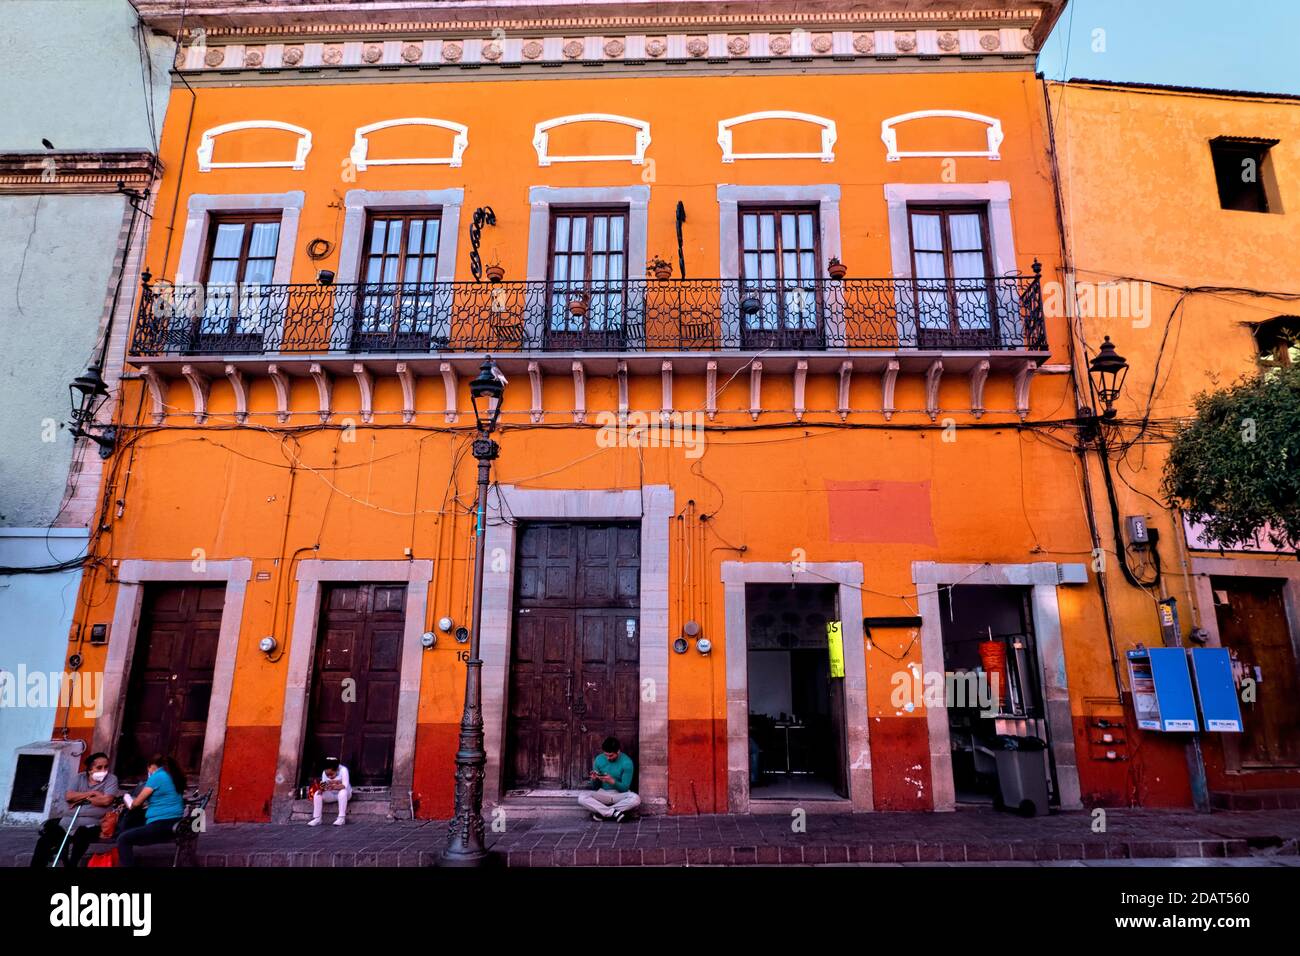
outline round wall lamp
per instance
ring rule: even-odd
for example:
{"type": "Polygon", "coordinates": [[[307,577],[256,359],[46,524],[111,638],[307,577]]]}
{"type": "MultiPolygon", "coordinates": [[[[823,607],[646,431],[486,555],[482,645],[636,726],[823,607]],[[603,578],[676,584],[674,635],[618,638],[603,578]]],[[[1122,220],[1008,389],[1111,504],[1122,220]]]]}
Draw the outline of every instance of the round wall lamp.
{"type": "Polygon", "coordinates": [[[455,629],[455,640],[459,643],[466,643],[469,641],[470,635],[468,628],[462,626],[455,629]]]}
{"type": "Polygon", "coordinates": [[[422,647],[427,650],[433,648],[436,643],[436,634],[432,631],[426,631],[421,636],[420,642],[422,647]]]}
{"type": "Polygon", "coordinates": [[[274,653],[278,645],[276,638],[272,636],[265,636],[259,642],[258,647],[261,652],[268,655],[274,653]]]}

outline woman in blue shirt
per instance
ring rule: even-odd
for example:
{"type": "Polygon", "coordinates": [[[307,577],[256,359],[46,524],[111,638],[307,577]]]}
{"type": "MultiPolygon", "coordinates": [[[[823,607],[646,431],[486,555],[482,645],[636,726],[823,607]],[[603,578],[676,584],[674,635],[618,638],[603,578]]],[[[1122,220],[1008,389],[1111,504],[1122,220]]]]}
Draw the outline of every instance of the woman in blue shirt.
{"type": "Polygon", "coordinates": [[[132,802],[131,807],[143,806],[145,810],[145,824],[124,830],[116,842],[120,867],[134,866],[133,852],[135,846],[166,842],[173,838],[173,827],[184,815],[183,793],[186,785],[185,775],[174,759],[162,754],[156,754],[149,760],[147,781],[132,802]]]}

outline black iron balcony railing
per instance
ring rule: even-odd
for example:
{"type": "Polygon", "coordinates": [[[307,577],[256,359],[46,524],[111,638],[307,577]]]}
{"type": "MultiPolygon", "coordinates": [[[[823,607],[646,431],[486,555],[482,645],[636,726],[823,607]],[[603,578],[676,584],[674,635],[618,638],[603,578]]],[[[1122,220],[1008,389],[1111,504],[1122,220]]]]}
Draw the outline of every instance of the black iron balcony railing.
{"type": "Polygon", "coordinates": [[[221,287],[146,285],[131,345],[133,355],[257,355],[277,353],[367,353],[573,351],[609,352],[885,349],[999,351],[1047,349],[1038,265],[1033,276],[948,280],[846,278],[805,281],[753,281],[732,279],[636,280],[582,283],[538,282],[227,286],[221,287]]]}

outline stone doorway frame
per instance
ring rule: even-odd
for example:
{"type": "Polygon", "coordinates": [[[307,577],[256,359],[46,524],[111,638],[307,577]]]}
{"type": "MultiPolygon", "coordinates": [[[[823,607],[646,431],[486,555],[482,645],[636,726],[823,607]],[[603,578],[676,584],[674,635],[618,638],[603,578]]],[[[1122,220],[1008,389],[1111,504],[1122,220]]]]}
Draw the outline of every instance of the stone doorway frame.
{"type": "Polygon", "coordinates": [[[195,570],[196,561],[123,560],[117,569],[118,586],[104,669],[103,712],[95,722],[91,749],[103,751],[115,759],[135,652],[145,587],[155,584],[181,585],[223,583],[225,590],[198,786],[201,792],[212,791],[211,813],[215,814],[219,798],[219,783],[239,639],[248,583],[252,570],[252,559],[240,558],[202,563],[202,570],[195,570]]]}
{"type": "MultiPolygon", "coordinates": [[[[1029,587],[1032,621],[1042,680],[1045,713],[1056,770],[1056,781],[1062,810],[1082,808],[1057,590],[1062,583],[1061,567],[1052,561],[1021,564],[947,564],[913,561],[912,578],[917,587],[917,604],[922,620],[921,632],[922,670],[926,673],[945,673],[945,664],[938,587],[959,585],[1029,587]]],[[[953,811],[956,807],[947,710],[926,708],[930,754],[932,800],[935,811],[953,811]]],[[[1072,573],[1071,581],[1084,576],[1072,573]]]]}
{"type": "Polygon", "coordinates": [[[854,812],[874,811],[872,784],[861,589],[864,578],[862,562],[805,562],[797,572],[790,562],[761,562],[727,561],[720,566],[724,589],[725,633],[728,809],[731,813],[750,813],[747,630],[746,584],[837,584],[837,609],[841,621],[845,661],[845,713],[849,795],[848,800],[854,812]]]}
{"type": "Polygon", "coordinates": [[[357,584],[379,582],[407,582],[407,589],[402,644],[399,692],[392,782],[390,790],[390,812],[396,817],[409,819],[418,711],[424,652],[420,639],[426,628],[429,589],[433,576],[433,560],[332,560],[312,559],[299,562],[296,575],[298,585],[288,657],[281,731],[271,812],[272,823],[288,823],[297,789],[308,718],[310,691],[320,618],[322,584],[357,584]]]}
{"type": "Polygon", "coordinates": [[[639,707],[639,792],[646,812],[661,813],[667,811],[668,743],[668,622],[669,538],[675,498],[671,485],[651,485],[629,490],[533,489],[498,484],[488,499],[481,640],[482,674],[482,708],[487,759],[484,782],[484,805],[498,805],[502,800],[508,707],[508,678],[514,610],[517,521],[640,521],[640,685],[643,690],[639,707]],[[646,681],[653,681],[652,700],[645,700],[646,681]]]}

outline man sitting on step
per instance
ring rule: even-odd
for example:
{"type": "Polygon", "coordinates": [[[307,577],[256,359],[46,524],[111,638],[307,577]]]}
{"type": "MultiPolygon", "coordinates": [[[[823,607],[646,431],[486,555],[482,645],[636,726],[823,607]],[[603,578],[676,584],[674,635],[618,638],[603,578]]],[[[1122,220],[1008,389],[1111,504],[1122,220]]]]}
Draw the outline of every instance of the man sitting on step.
{"type": "Polygon", "coordinates": [[[602,821],[611,819],[622,823],[628,814],[640,805],[640,797],[630,789],[634,770],[633,762],[629,756],[621,752],[621,745],[616,737],[610,736],[603,741],[602,752],[595,756],[590,777],[594,790],[579,796],[579,804],[592,812],[592,820],[602,821]]]}

